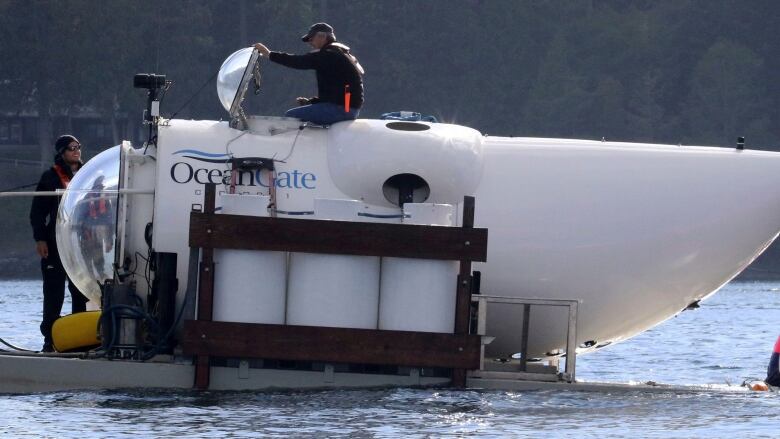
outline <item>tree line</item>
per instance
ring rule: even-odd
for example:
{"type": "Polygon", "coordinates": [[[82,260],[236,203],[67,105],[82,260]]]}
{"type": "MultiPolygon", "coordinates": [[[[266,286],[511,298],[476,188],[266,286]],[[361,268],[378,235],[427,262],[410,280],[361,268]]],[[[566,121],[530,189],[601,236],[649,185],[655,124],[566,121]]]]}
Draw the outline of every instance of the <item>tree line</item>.
{"type": "MultiPolygon", "coordinates": [[[[131,140],[138,142],[146,93],[131,86],[135,72],[164,73],[173,83],[163,102],[163,115],[199,119],[228,118],[216,97],[214,77],[226,56],[259,40],[274,50],[303,54],[309,48],[299,40],[313,22],[325,21],[334,26],[338,39],[351,47],[365,68],[366,103],[360,116],[372,118],[389,111],[410,110],[436,116],[440,121],[464,124],[491,135],[555,137],[723,146],[734,146],[737,136],[746,136],[748,148],[780,150],[780,12],[777,0],[579,0],[424,0],[367,1],[321,0],[259,1],[243,0],[0,0],[0,117],[23,113],[37,113],[38,147],[0,148],[0,157],[52,160],[53,118],[89,110],[98,113],[113,130],[114,145],[123,138],[116,121],[128,118],[135,127],[131,140]]],[[[280,115],[294,104],[294,97],[316,93],[314,73],[283,68],[264,61],[261,95],[247,98],[249,114],[280,115]]],[[[29,200],[7,201],[6,214],[15,218],[8,241],[12,254],[32,256],[26,218],[29,200]]],[[[28,183],[37,177],[38,170],[2,165],[2,188],[28,183]]],[[[82,133],[73,132],[88,144],[87,156],[111,145],[94,145],[82,133]]],[[[765,257],[780,260],[780,249],[765,257]]],[[[30,273],[38,271],[32,258],[30,273]]]]}
{"type": "MultiPolygon", "coordinates": [[[[434,115],[441,120],[472,126],[487,134],[600,139],[731,146],[739,135],[747,137],[748,148],[780,149],[780,86],[776,79],[780,61],[780,4],[773,0],[583,1],[446,0],[375,2],[323,0],[288,1],[124,0],[94,1],[82,0],[39,1],[5,0],[0,3],[0,112],[36,111],[42,147],[48,156],[52,137],[50,116],[91,108],[100,112],[110,126],[120,113],[140,123],[144,93],[131,87],[134,72],[165,73],[174,83],[165,100],[163,112],[169,116],[192,98],[177,116],[198,119],[227,117],[217,99],[212,78],[227,55],[260,40],[272,49],[301,54],[309,49],[298,39],[314,21],[327,21],[335,27],[337,37],[351,47],[366,69],[366,103],[361,117],[376,117],[386,111],[412,110],[434,115]]],[[[278,115],[294,104],[293,97],[315,93],[314,75],[264,63],[263,92],[248,103],[252,113],[278,115]]]]}

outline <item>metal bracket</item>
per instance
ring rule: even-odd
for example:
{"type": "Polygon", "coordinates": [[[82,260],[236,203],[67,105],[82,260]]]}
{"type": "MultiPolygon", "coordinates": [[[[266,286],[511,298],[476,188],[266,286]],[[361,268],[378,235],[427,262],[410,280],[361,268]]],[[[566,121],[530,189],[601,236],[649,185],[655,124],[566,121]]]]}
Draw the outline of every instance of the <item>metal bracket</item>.
{"type": "Polygon", "coordinates": [[[485,370],[485,345],[489,344],[495,338],[486,335],[487,323],[487,303],[496,303],[510,305],[524,305],[524,317],[523,332],[521,336],[521,348],[522,356],[520,364],[520,372],[513,372],[515,379],[532,379],[542,380],[544,374],[530,373],[526,372],[526,364],[528,341],[528,324],[531,306],[543,306],[564,307],[568,309],[565,371],[557,375],[557,379],[573,383],[576,379],[576,347],[577,317],[579,301],[568,299],[540,299],[494,296],[480,294],[472,296],[472,302],[478,303],[477,322],[477,334],[482,336],[482,341],[480,361],[480,370],[472,372],[472,376],[489,377],[499,374],[506,379],[512,375],[505,372],[494,372],[485,370]]]}
{"type": "Polygon", "coordinates": [[[250,83],[254,83],[256,95],[260,89],[260,81],[261,77],[259,63],[259,55],[258,50],[254,49],[243,75],[230,109],[230,114],[231,118],[230,125],[234,129],[247,130],[247,118],[242,105],[249,87],[250,83]]]}

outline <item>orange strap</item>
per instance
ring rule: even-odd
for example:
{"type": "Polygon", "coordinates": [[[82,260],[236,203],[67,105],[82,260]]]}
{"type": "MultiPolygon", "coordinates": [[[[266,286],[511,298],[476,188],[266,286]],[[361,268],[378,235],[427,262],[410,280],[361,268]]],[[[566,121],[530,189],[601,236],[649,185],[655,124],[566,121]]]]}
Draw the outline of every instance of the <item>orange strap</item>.
{"type": "Polygon", "coordinates": [[[106,205],[106,200],[101,197],[98,203],[98,207],[96,210],[94,200],[90,201],[89,206],[89,214],[91,218],[96,219],[99,213],[102,216],[106,214],[107,210],[106,205]]]}
{"type": "Polygon", "coordinates": [[[346,84],[345,87],[344,104],[345,112],[349,113],[350,111],[350,105],[351,95],[350,88],[349,84],[346,84]]]}
{"type": "Polygon", "coordinates": [[[67,188],[68,185],[70,181],[70,178],[59,165],[55,164],[53,167],[54,170],[57,174],[63,187],[63,189],[67,188]]]}

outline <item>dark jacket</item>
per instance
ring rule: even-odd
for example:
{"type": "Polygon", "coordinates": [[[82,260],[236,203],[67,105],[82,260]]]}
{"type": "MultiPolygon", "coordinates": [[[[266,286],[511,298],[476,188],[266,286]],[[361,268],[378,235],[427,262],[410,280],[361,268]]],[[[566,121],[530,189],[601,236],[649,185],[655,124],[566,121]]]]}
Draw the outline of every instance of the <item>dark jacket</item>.
{"type": "Polygon", "coordinates": [[[364,101],[364,94],[362,78],[362,74],[357,65],[357,61],[349,52],[349,48],[337,43],[331,43],[318,50],[302,55],[295,55],[279,52],[270,52],[269,60],[291,68],[304,70],[311,69],[316,71],[318,87],[318,97],[312,98],[311,103],[327,102],[343,106],[345,101],[344,96],[347,84],[351,93],[350,108],[361,108],[364,101]]]}
{"type": "MultiPolygon", "coordinates": [[[[61,197],[47,196],[42,196],[38,197],[33,197],[30,213],[30,220],[33,230],[33,236],[35,241],[45,241],[51,245],[55,242],[55,230],[57,213],[61,197]]],[[[51,167],[41,175],[36,191],[52,191],[64,188],[56,171],[51,167]]],[[[72,178],[73,174],[69,166],[66,165],[59,156],[55,160],[55,164],[59,165],[68,177],[72,178]]]]}

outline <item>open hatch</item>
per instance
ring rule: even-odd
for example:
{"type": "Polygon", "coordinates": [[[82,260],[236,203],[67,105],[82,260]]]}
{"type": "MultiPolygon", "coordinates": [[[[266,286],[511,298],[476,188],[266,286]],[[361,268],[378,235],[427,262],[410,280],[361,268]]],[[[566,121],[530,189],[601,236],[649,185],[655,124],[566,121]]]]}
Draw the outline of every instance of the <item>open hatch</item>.
{"type": "Polygon", "coordinates": [[[247,127],[246,115],[242,106],[245,96],[250,84],[254,84],[254,91],[257,95],[260,90],[261,75],[260,71],[259,54],[253,47],[248,47],[232,53],[223,63],[218,73],[217,80],[217,91],[218,97],[223,106],[230,115],[230,127],[244,131],[247,127]]]}

